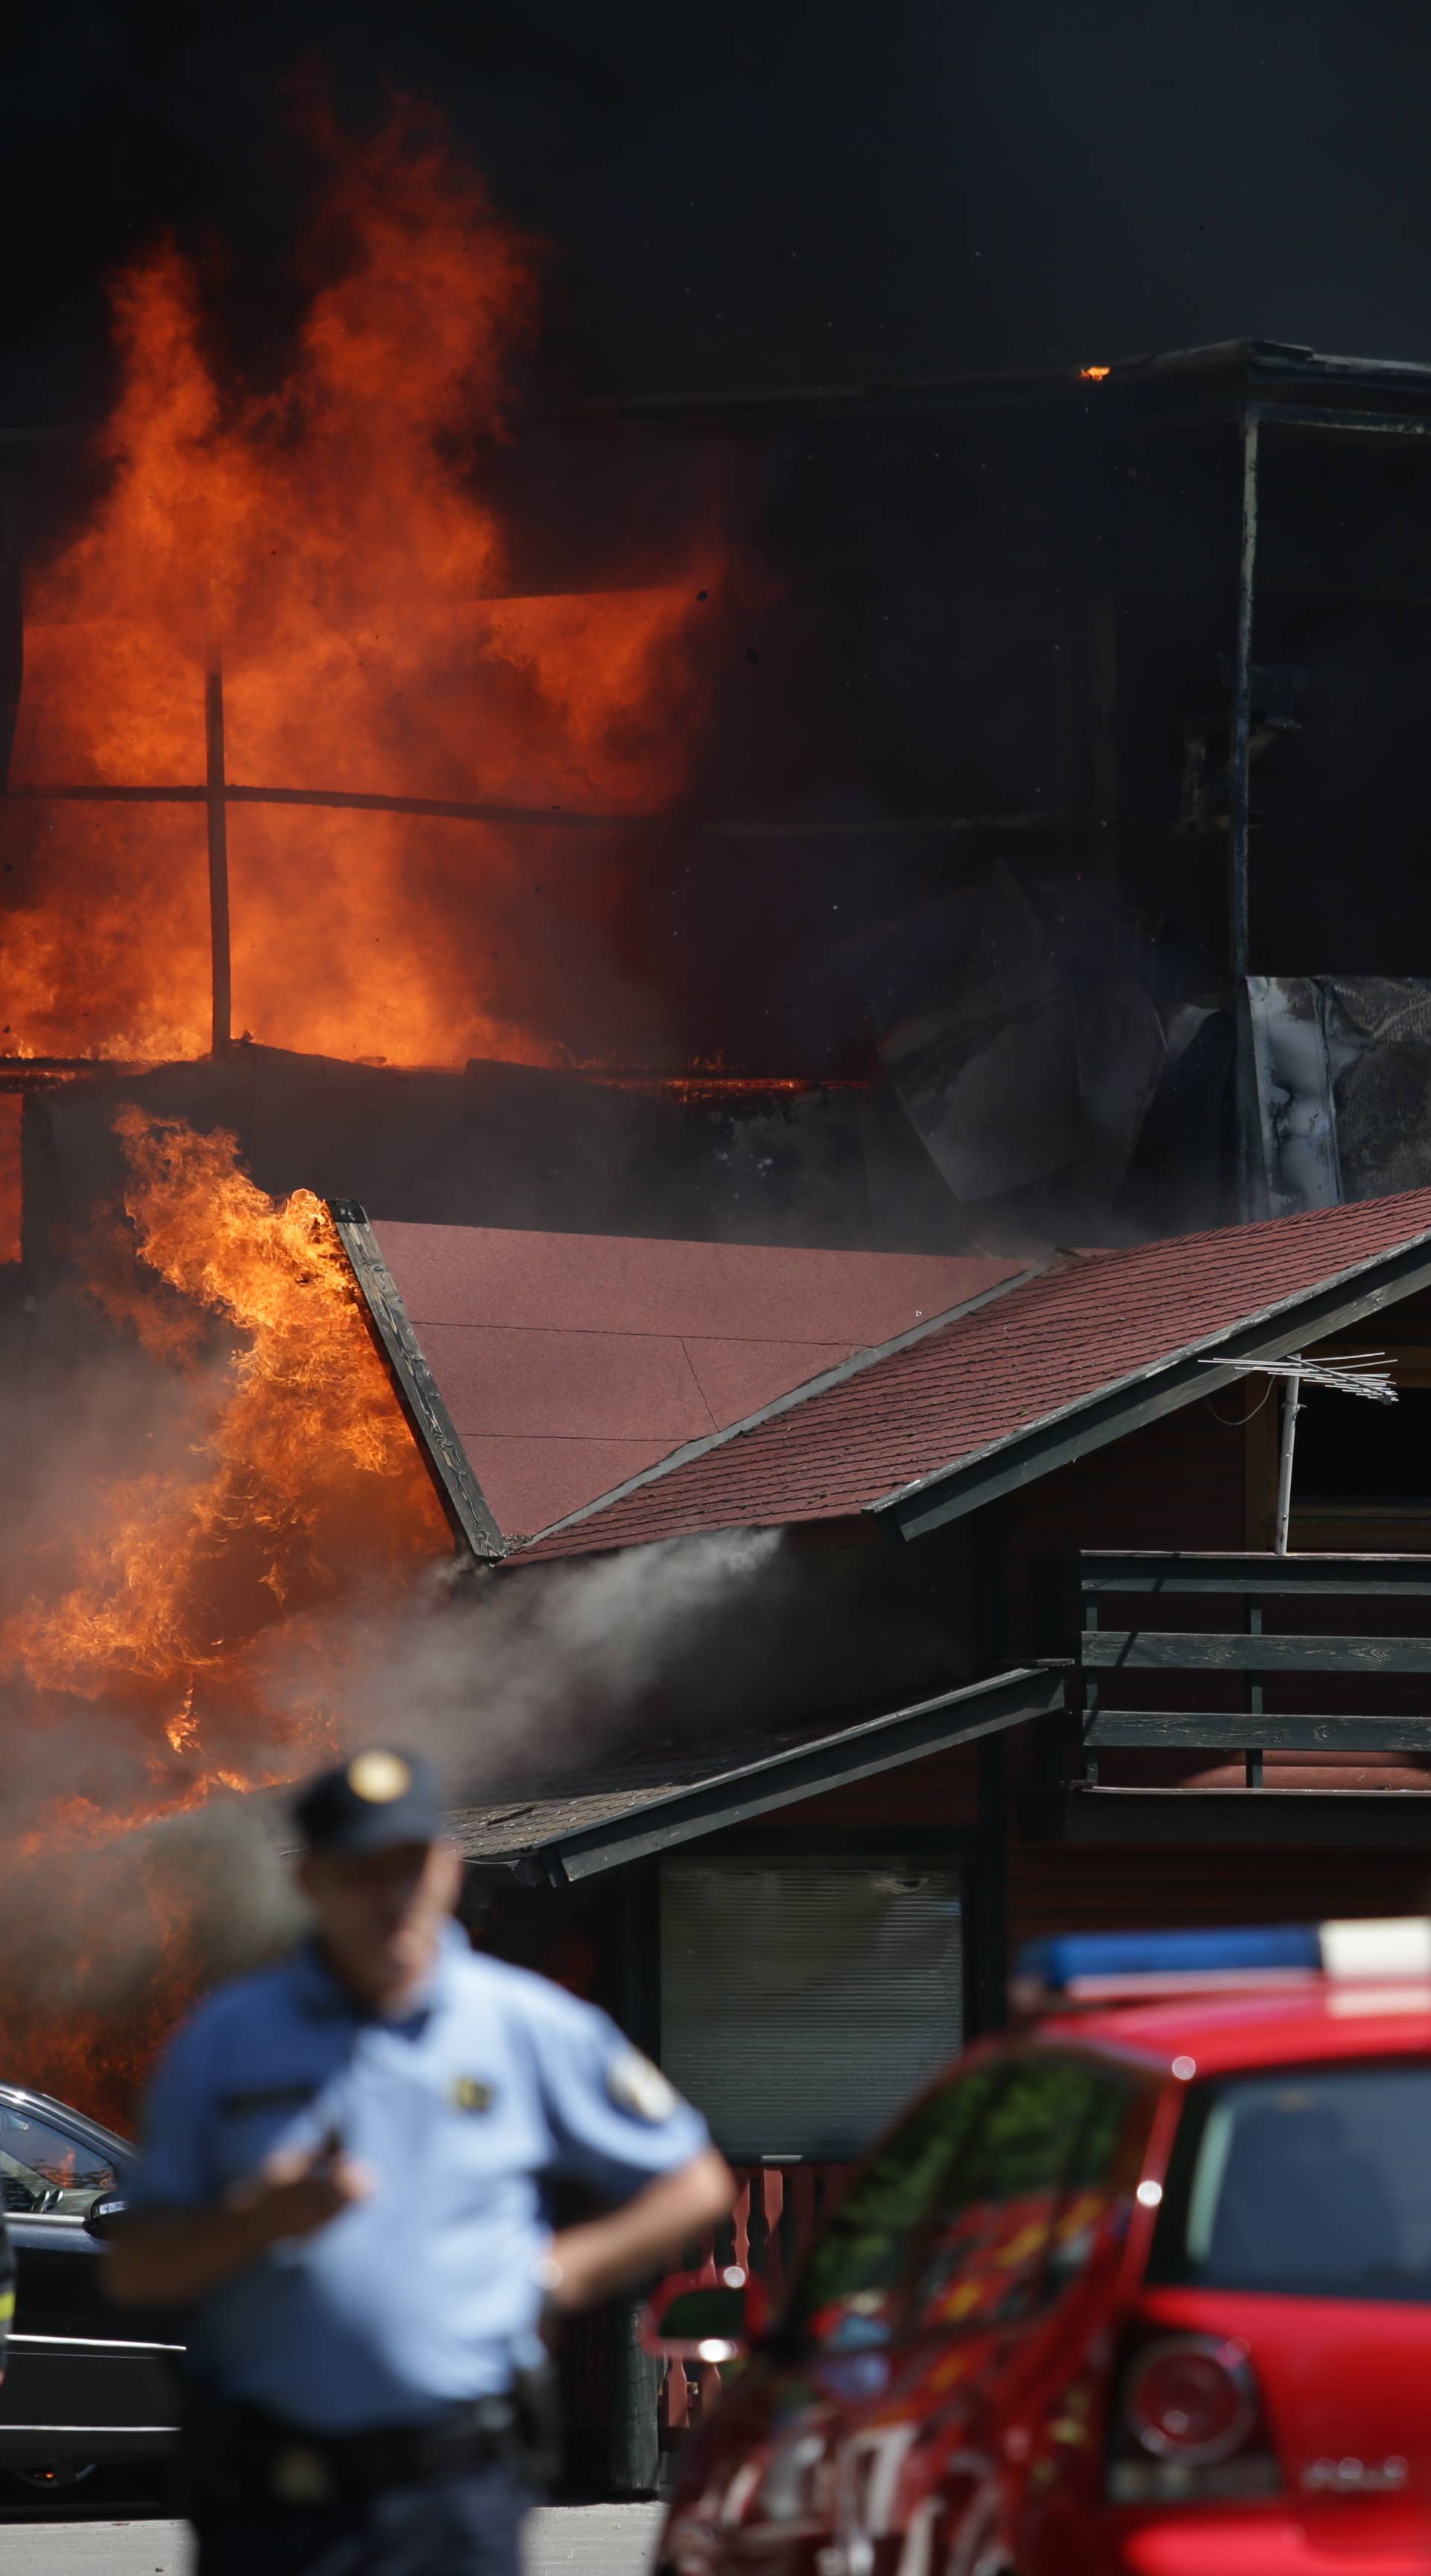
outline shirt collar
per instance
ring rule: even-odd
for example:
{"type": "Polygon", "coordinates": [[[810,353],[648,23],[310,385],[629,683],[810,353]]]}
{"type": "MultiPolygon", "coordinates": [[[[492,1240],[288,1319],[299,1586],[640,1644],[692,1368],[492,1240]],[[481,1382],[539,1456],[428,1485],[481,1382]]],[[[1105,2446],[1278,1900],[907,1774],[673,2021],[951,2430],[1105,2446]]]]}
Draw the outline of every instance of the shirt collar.
{"type": "Polygon", "coordinates": [[[334,1974],[315,1935],[304,1940],[293,1955],[290,1972],[300,2009],[314,2019],[349,2019],[357,2023],[389,2028],[402,2034],[418,2031],[450,1996],[458,1962],[471,1946],[459,1926],[450,1919],[442,1928],[433,1965],[398,2017],[381,2013],[361,2004],[334,1974]]]}

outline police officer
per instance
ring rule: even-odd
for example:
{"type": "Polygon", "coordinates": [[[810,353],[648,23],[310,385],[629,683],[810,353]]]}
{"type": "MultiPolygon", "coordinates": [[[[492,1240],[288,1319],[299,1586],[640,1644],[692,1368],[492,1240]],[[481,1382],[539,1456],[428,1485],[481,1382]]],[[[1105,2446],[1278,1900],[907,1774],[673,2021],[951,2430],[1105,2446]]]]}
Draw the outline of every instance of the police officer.
{"type": "Polygon", "coordinates": [[[153,2081],[129,2208],[107,2251],[109,2292],[121,2302],[192,2306],[184,2464],[201,2576],[511,2576],[527,2492],[522,2469],[525,2395],[542,2360],[542,2308],[577,2309],[655,2269],[729,2208],[734,2186],[699,2117],[601,2013],[539,1977],[474,1953],[450,1918],[461,1883],[461,1857],[442,1835],[438,1782],[421,1759],[374,1747],[311,1782],[295,1802],[314,1937],[274,1969],[219,1990],[176,2033],[153,2081]],[[553,2236],[545,2213],[548,2184],[572,2176],[614,2206],[553,2236]]]}

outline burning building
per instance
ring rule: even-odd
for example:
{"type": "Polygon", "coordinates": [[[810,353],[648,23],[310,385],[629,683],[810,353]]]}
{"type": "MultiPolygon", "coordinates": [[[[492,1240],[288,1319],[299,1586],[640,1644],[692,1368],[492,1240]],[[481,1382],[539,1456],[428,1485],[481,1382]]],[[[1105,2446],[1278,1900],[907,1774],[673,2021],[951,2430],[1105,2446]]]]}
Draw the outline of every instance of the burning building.
{"type": "MultiPolygon", "coordinates": [[[[406,122],[365,152],[336,151],[305,318],[283,375],[258,390],[225,379],[194,276],[166,251],[120,285],[121,397],[98,442],[6,447],[0,852],[5,983],[0,1181],[8,1180],[14,1545],[0,1574],[16,1941],[26,1992],[53,1994],[50,1889],[63,1888],[70,2010],[30,2025],[31,2071],[110,2107],[205,1961],[182,1822],[286,1778],[393,1699],[454,1749],[474,1891],[503,1943],[596,1988],[713,2100],[749,2170],[743,2219],[774,2263],[785,2218],[860,2141],[827,2119],[840,1995],[857,1991],[866,2047],[857,2110],[999,2013],[1007,1926],[1153,1905],[1222,1905],[1207,1842],[1256,1843],[1278,1909],[1334,1856],[1345,1910],[1381,1892],[1372,1839],[1425,1780],[1419,1712],[1297,1714],[1278,1694],[1308,1638],[1260,1638],[1268,1457],[1252,1418],[1218,1416],[1199,1366],[1337,1333],[1401,1300],[1410,1385],[1422,1384],[1427,1208],[1337,1205],[1428,1178],[1421,1116],[1431,952],[1419,870],[1419,553],[1431,374],[1254,343],[1054,374],[523,413],[511,380],[533,313],[533,259],[426,125],[406,122]],[[1138,1589],[1129,1542],[1204,1552],[1243,1632],[1213,1672],[1130,1708],[1049,1587],[1071,1556],[1088,1601],[1138,1589]],[[716,2066],[699,2030],[703,1944],[761,2044],[716,2066]],[[1270,1209],[1314,1211],[1283,1229],[1146,1244],[1270,1209]],[[846,1915],[859,1922],[832,2005],[811,1969],[846,1915]],[[772,2000],[786,1970],[811,2009],[803,2058],[772,2000]]],[[[1321,1544],[1420,1545],[1403,1467],[1326,1458],[1321,1544]]],[[[1361,1667],[1317,1607],[1344,1700],[1361,1667]]]]}
{"type": "Polygon", "coordinates": [[[161,257],[123,287],[124,392],[101,446],[109,480],[73,534],[77,463],[17,447],[11,583],[5,1082],[33,1098],[24,1153],[36,1260],[91,1187],[92,1135],[141,1069],[150,1107],[237,1130],[262,1185],[353,1192],[404,1217],[962,1249],[1054,1239],[1108,1240],[1415,1182],[1430,932],[1417,891],[1420,481],[1431,372],[1251,343],[1063,374],[637,405],[500,425],[503,377],[530,317],[523,252],[427,138],[406,136],[337,172],[330,208],[348,263],[314,298],[292,373],[274,396],[234,404],[207,368],[191,278],[161,257]]]}

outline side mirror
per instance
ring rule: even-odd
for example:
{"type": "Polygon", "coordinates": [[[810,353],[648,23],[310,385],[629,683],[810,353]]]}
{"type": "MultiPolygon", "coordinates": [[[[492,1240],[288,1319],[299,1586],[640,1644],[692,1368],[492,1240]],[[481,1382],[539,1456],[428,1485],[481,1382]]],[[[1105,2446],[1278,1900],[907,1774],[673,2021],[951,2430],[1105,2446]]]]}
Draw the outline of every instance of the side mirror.
{"type": "Polygon", "coordinates": [[[739,2358],[765,2330],[769,2308],[764,2284],[737,2266],[728,2266],[715,2281],[698,2274],[675,2275],[663,2283],[642,2312],[639,2334],[643,2349],[664,2358],[719,2363],[739,2358]]]}
{"type": "Polygon", "coordinates": [[[113,2235],[115,2222],[121,2219],[128,2205],[121,2195],[109,2193],[98,2196],[86,2211],[83,2223],[87,2232],[96,2238],[105,2239],[113,2235]]]}

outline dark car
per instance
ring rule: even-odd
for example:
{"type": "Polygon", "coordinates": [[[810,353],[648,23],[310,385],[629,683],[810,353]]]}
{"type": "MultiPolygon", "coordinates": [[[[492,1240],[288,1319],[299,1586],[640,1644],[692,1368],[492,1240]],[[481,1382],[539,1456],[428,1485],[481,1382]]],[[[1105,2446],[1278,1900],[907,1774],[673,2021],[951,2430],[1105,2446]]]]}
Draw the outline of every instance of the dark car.
{"type": "Polygon", "coordinates": [[[134,2147],[80,2112],[18,2085],[0,2084],[0,2201],[16,2264],[16,2301],[0,2403],[0,2466],[41,2487],[68,2484],[98,2463],[160,2457],[172,2444],[176,2415],[176,2365],[182,2353],[179,2322],[147,2310],[128,2316],[108,2305],[100,2286],[100,2258],[106,2213],[122,2202],[134,2147]]]}

